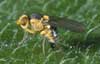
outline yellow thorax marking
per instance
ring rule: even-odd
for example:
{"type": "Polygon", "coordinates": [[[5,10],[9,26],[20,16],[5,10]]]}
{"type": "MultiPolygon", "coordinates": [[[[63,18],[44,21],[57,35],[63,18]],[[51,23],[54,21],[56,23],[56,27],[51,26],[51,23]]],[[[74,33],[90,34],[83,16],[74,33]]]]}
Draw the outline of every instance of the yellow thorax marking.
{"type": "Polygon", "coordinates": [[[43,23],[39,20],[37,19],[31,19],[30,22],[31,25],[33,30],[36,31],[40,31],[44,29],[43,23]]]}
{"type": "Polygon", "coordinates": [[[44,29],[46,28],[44,27],[49,27],[43,23],[47,23],[49,19],[49,17],[45,15],[40,19],[41,20],[37,19],[34,18],[30,20],[30,23],[34,31],[40,31],[44,29]],[[45,20],[44,21],[44,19],[45,19],[45,20]]]}

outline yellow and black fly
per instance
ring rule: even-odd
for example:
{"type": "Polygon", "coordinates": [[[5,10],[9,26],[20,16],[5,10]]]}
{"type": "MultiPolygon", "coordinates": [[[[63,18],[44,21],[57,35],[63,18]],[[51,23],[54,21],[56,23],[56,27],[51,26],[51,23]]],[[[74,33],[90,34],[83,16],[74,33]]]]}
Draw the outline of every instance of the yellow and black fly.
{"type": "Polygon", "coordinates": [[[58,18],[54,19],[56,18],[51,16],[46,15],[36,14],[35,13],[30,16],[26,15],[24,15],[20,16],[18,20],[17,19],[17,24],[21,26],[21,28],[30,33],[34,34],[38,32],[39,32],[39,34],[45,37],[49,40],[50,43],[52,48],[56,47],[55,46],[57,35],[56,31],[58,27],[62,27],[63,28],[68,29],[75,32],[84,32],[84,28],[83,24],[80,23],[76,21],[65,18],[58,18]]]}

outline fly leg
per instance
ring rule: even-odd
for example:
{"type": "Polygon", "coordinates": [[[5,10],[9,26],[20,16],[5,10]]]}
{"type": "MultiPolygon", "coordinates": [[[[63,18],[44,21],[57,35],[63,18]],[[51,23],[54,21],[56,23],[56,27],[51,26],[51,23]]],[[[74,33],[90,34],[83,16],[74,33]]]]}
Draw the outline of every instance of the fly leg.
{"type": "Polygon", "coordinates": [[[55,37],[50,29],[46,29],[42,31],[41,32],[40,34],[47,38],[49,40],[51,48],[55,48],[56,46],[55,41],[55,37]]]}
{"type": "Polygon", "coordinates": [[[36,33],[35,32],[35,31],[28,28],[25,28],[24,30],[32,34],[36,33]]]}

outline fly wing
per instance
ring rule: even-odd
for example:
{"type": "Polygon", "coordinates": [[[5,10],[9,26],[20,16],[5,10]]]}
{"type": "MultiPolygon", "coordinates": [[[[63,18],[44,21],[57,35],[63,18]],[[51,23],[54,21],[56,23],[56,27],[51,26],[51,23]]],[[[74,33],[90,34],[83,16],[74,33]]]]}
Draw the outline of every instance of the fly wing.
{"type": "Polygon", "coordinates": [[[63,28],[74,32],[84,32],[85,30],[85,26],[81,23],[77,21],[66,18],[57,18],[57,19],[50,17],[50,21],[49,21],[51,25],[51,26],[55,26],[63,28]]]}

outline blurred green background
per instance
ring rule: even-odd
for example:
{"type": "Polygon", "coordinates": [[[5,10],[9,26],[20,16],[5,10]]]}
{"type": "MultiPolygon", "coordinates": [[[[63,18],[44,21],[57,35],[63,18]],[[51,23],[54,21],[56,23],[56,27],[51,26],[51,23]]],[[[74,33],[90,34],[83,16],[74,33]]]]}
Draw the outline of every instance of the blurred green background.
{"type": "Polygon", "coordinates": [[[100,0],[0,0],[0,64],[100,64],[100,0]],[[30,15],[33,13],[40,13],[54,16],[59,17],[65,17],[65,16],[71,19],[73,19],[83,23],[85,25],[86,29],[87,30],[83,33],[76,33],[68,31],[65,32],[64,30],[59,28],[59,33],[58,31],[59,37],[58,43],[61,47],[61,49],[53,50],[50,47],[47,41],[43,38],[38,35],[35,35],[29,34],[23,31],[20,27],[16,25],[16,21],[22,14],[26,14],[30,15]],[[44,45],[44,50],[42,50],[43,48],[43,44],[41,43],[46,42],[45,47],[44,45]]]}

